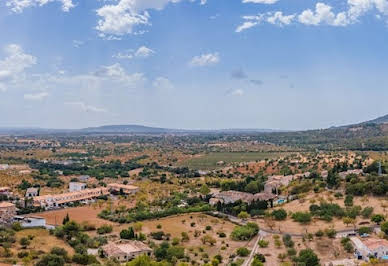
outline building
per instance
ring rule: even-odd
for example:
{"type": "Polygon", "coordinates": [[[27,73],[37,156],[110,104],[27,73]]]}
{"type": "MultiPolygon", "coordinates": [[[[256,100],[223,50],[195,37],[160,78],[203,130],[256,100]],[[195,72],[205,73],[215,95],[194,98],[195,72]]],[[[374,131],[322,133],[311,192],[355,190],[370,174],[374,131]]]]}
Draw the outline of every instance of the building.
{"type": "Polygon", "coordinates": [[[45,218],[38,216],[27,216],[29,217],[23,216],[14,216],[13,221],[15,222],[19,222],[20,224],[23,228],[42,227],[46,227],[46,222],[45,218]]]}
{"type": "Polygon", "coordinates": [[[86,185],[85,183],[75,182],[70,182],[69,185],[69,191],[72,192],[84,190],[86,189],[86,185]]]}
{"type": "Polygon", "coordinates": [[[90,176],[88,175],[81,175],[83,176],[79,176],[77,179],[82,182],[87,182],[90,178],[90,176]]]}
{"type": "Polygon", "coordinates": [[[38,196],[33,198],[33,205],[36,207],[40,207],[46,209],[51,209],[56,208],[63,207],[76,202],[87,203],[101,196],[109,195],[109,189],[104,187],[99,187],[101,188],[88,189],[60,194],[54,195],[48,195],[38,196]]]}
{"type": "Polygon", "coordinates": [[[108,184],[107,187],[109,190],[110,191],[114,193],[121,193],[121,192],[125,194],[134,194],[138,192],[139,190],[139,188],[135,186],[131,185],[127,185],[115,183],[110,183],[112,184],[108,184]]]}
{"type": "Polygon", "coordinates": [[[365,240],[361,240],[357,237],[352,237],[350,238],[354,246],[355,250],[355,255],[357,259],[362,260],[368,261],[370,257],[374,257],[378,259],[388,259],[388,241],[384,239],[370,238],[369,238],[365,240]]]}
{"type": "Polygon", "coordinates": [[[13,218],[16,214],[16,207],[13,203],[5,202],[0,202],[0,224],[8,224],[12,223],[13,218]]]}
{"type": "Polygon", "coordinates": [[[9,169],[9,165],[7,164],[0,164],[0,170],[5,170],[9,169]]]}
{"type": "Polygon", "coordinates": [[[109,258],[116,259],[121,262],[126,262],[131,260],[135,258],[140,255],[146,254],[147,255],[151,255],[152,249],[150,248],[145,244],[139,241],[125,241],[121,240],[123,241],[111,242],[101,247],[102,253],[104,256],[109,258]]]}
{"type": "Polygon", "coordinates": [[[351,259],[344,259],[340,260],[337,260],[324,263],[324,266],[355,266],[359,265],[358,263],[351,259]]]}
{"type": "Polygon", "coordinates": [[[12,191],[11,191],[10,187],[0,187],[0,195],[4,195],[8,196],[12,195],[12,191]]]}
{"type": "Polygon", "coordinates": [[[306,173],[291,175],[284,176],[282,175],[276,175],[268,177],[268,179],[264,186],[264,190],[265,192],[270,193],[279,194],[279,188],[285,186],[283,187],[287,187],[291,182],[295,180],[304,178],[308,178],[311,174],[310,172],[306,172],[306,173]]]}
{"type": "Polygon", "coordinates": [[[25,197],[35,197],[39,195],[39,189],[34,187],[31,187],[27,189],[26,192],[25,197]]]}
{"type": "Polygon", "coordinates": [[[342,172],[339,173],[339,175],[341,179],[345,179],[346,177],[347,176],[351,174],[355,174],[355,175],[359,176],[363,174],[363,170],[361,169],[353,169],[355,170],[350,170],[342,172]]]}
{"type": "Polygon", "coordinates": [[[230,204],[236,202],[240,200],[246,203],[250,203],[254,201],[266,201],[275,199],[277,196],[271,193],[264,192],[253,194],[244,192],[236,191],[224,191],[217,194],[212,198],[208,201],[211,205],[215,205],[219,202],[223,203],[224,204],[230,204]]]}

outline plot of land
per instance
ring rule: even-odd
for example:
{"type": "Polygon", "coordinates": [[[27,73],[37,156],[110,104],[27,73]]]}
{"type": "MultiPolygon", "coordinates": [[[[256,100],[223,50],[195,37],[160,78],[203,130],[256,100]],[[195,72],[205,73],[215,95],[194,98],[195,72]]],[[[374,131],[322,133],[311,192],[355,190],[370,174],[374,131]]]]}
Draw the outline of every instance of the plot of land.
{"type": "Polygon", "coordinates": [[[180,163],[180,166],[185,166],[193,169],[204,170],[211,170],[215,169],[220,168],[228,164],[233,163],[247,162],[266,159],[266,158],[271,159],[278,158],[286,155],[286,153],[276,152],[221,152],[217,153],[211,153],[195,157],[184,161],[180,163]],[[216,164],[221,161],[225,163],[222,165],[216,164]]]}

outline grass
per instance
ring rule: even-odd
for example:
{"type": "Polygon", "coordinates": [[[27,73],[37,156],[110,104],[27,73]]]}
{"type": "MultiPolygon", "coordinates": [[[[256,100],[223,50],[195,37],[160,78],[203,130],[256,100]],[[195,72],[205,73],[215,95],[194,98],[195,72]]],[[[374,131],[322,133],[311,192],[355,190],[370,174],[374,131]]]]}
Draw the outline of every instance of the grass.
{"type": "Polygon", "coordinates": [[[236,163],[247,162],[266,159],[271,159],[278,158],[286,154],[285,153],[277,152],[219,152],[215,153],[211,153],[205,154],[195,158],[191,158],[180,163],[180,166],[183,166],[198,170],[213,170],[224,166],[231,163],[236,163]],[[223,160],[225,164],[222,166],[217,165],[217,162],[219,162],[223,160]]]}

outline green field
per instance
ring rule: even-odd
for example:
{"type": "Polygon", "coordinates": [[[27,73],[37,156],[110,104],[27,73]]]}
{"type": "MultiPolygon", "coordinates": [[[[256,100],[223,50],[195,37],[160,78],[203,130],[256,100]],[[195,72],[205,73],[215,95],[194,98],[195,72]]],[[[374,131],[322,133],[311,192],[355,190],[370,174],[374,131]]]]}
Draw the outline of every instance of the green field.
{"type": "Polygon", "coordinates": [[[276,159],[287,154],[284,152],[221,152],[217,153],[213,153],[205,154],[199,157],[190,159],[182,162],[179,166],[184,167],[188,167],[192,169],[201,170],[212,170],[223,167],[231,163],[236,163],[247,162],[266,159],[266,158],[271,159],[276,159]],[[216,164],[220,161],[224,161],[225,163],[222,167],[216,164]]]}

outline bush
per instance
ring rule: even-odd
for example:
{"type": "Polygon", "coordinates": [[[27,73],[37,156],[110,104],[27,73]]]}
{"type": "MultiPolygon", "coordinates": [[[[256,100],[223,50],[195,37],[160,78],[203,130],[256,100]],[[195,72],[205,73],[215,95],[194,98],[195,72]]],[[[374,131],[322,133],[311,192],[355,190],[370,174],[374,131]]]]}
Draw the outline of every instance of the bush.
{"type": "Polygon", "coordinates": [[[313,250],[309,249],[304,249],[299,252],[299,256],[296,258],[297,262],[306,266],[316,266],[320,265],[318,256],[315,254],[313,250]]]}
{"type": "Polygon", "coordinates": [[[287,217],[287,213],[284,209],[280,209],[278,210],[274,210],[272,213],[272,217],[273,215],[274,219],[279,221],[281,220],[285,220],[287,217]]]}
{"type": "Polygon", "coordinates": [[[65,261],[63,257],[53,254],[49,254],[44,256],[40,259],[41,260],[37,262],[36,266],[63,266],[65,265],[65,261]]]}
{"type": "Polygon", "coordinates": [[[100,234],[107,234],[112,232],[113,231],[113,227],[110,225],[103,225],[97,229],[97,233],[100,234]]]}
{"type": "Polygon", "coordinates": [[[311,214],[308,212],[297,212],[293,214],[292,215],[292,219],[297,222],[304,224],[306,224],[310,222],[311,222],[311,214]]]}
{"type": "Polygon", "coordinates": [[[335,238],[335,237],[337,233],[335,229],[331,228],[325,230],[325,234],[330,238],[335,238]]]}
{"type": "Polygon", "coordinates": [[[241,241],[249,240],[259,232],[259,228],[257,224],[253,223],[247,223],[247,225],[240,226],[236,226],[232,232],[231,234],[231,238],[234,240],[241,241]]]}
{"type": "Polygon", "coordinates": [[[262,239],[258,241],[258,244],[260,248],[267,248],[269,244],[269,241],[267,241],[263,239],[262,239]]]}
{"type": "Polygon", "coordinates": [[[351,195],[346,195],[344,202],[345,206],[349,207],[352,206],[353,206],[353,196],[351,195]]]}
{"type": "Polygon", "coordinates": [[[372,231],[372,229],[368,227],[361,227],[358,229],[358,233],[361,235],[366,234],[370,234],[372,231]]]}
{"type": "Polygon", "coordinates": [[[250,253],[250,252],[247,248],[243,247],[239,248],[238,247],[236,254],[237,252],[237,255],[241,257],[245,257],[249,255],[250,253]]]}
{"type": "Polygon", "coordinates": [[[287,234],[283,236],[283,242],[286,247],[290,248],[294,247],[294,242],[292,240],[290,235],[288,234],[287,234]]]}
{"type": "Polygon", "coordinates": [[[362,217],[365,218],[369,218],[372,214],[374,210],[374,208],[372,207],[365,207],[361,212],[362,217]]]}

